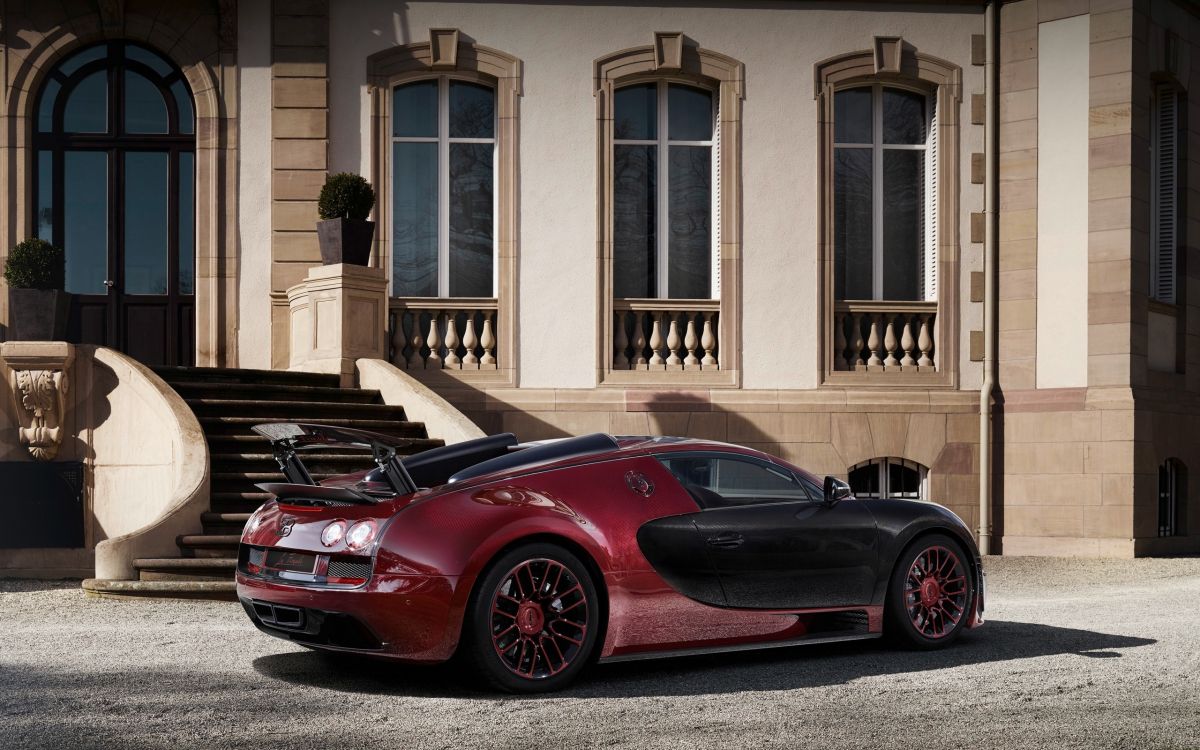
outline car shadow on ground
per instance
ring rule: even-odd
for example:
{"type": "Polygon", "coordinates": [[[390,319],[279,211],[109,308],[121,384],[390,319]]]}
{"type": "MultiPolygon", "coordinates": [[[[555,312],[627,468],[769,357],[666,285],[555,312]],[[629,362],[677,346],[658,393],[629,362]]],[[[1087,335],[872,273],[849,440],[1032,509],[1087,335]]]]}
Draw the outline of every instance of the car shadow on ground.
{"type": "MultiPolygon", "coordinates": [[[[1154,644],[1156,640],[1030,623],[993,621],[980,630],[965,632],[958,642],[946,649],[926,652],[899,650],[882,641],[864,641],[596,665],[560,697],[622,697],[721,694],[748,691],[786,690],[844,684],[862,677],[903,674],[1064,654],[1075,654],[1082,658],[1120,658],[1119,650],[1154,644]]],[[[294,652],[261,657],[252,664],[261,675],[291,683],[352,693],[459,698],[473,693],[469,677],[448,666],[419,667],[379,660],[343,656],[310,652],[294,652]]]]}

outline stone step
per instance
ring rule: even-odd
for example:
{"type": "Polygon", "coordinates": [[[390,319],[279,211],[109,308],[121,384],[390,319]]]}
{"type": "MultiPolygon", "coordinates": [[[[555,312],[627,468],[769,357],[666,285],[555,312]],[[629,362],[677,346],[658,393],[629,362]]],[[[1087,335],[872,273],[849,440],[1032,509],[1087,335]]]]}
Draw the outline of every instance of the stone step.
{"type": "MultiPolygon", "coordinates": [[[[234,408],[230,413],[239,416],[221,415],[196,415],[207,436],[211,439],[233,436],[254,438],[266,444],[266,439],[250,431],[254,425],[275,421],[288,421],[280,418],[265,418],[257,416],[243,416],[234,408]]],[[[399,437],[423,437],[427,435],[423,423],[406,421],[402,418],[390,419],[366,418],[349,418],[334,416],[324,416],[320,418],[320,424],[364,430],[399,437]]]]}
{"type": "Polygon", "coordinates": [[[236,587],[233,580],[223,581],[155,581],[85,579],[82,583],[82,588],[87,596],[102,598],[127,599],[153,597],[160,598],[236,600],[236,587]]]}
{"type": "MultiPolygon", "coordinates": [[[[243,526],[247,522],[252,514],[252,512],[215,512],[210,511],[202,513],[201,520],[204,525],[214,525],[225,524],[243,526]]],[[[260,493],[266,497],[268,493],[260,493]]]]}
{"type": "Polygon", "coordinates": [[[257,384],[303,385],[319,387],[338,387],[340,380],[339,375],[279,370],[260,370],[235,368],[169,367],[154,367],[154,371],[167,383],[204,381],[211,382],[257,384]]]}
{"type": "Polygon", "coordinates": [[[395,419],[404,420],[404,408],[396,405],[284,400],[278,401],[249,401],[237,399],[205,398],[184,398],[198,417],[225,417],[231,415],[242,417],[261,417],[268,421],[319,422],[326,417],[343,419],[353,417],[375,420],[395,419]]]}
{"type": "Polygon", "coordinates": [[[237,562],[236,557],[221,557],[219,558],[150,558],[134,560],[134,568],[138,570],[140,581],[228,581],[233,580],[237,562]]]}
{"type": "Polygon", "coordinates": [[[240,534],[190,534],[178,536],[176,541],[184,557],[197,558],[222,558],[229,557],[231,552],[235,552],[240,541],[240,534]]]}
{"type": "Polygon", "coordinates": [[[177,383],[171,383],[172,388],[186,399],[212,398],[219,399],[240,399],[248,401],[280,401],[315,400],[326,402],[382,404],[381,396],[378,390],[346,389],[335,387],[284,384],[252,383],[224,383],[204,381],[182,381],[177,383]]]}

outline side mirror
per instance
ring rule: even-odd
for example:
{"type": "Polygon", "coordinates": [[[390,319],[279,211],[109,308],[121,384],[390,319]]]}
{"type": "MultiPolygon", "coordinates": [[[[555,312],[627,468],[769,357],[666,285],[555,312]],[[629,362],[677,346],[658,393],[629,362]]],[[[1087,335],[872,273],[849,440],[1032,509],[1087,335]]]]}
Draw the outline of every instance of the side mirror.
{"type": "Polygon", "coordinates": [[[833,506],[839,501],[853,497],[852,490],[848,484],[832,476],[826,476],[824,480],[823,491],[823,501],[826,506],[833,506]]]}

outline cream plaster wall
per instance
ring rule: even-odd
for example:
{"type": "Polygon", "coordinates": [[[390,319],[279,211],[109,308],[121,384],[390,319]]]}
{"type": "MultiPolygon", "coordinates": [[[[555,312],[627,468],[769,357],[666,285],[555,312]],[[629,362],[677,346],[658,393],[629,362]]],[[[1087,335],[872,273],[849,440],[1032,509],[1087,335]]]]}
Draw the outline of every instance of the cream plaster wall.
{"type": "Polygon", "coordinates": [[[1088,14],[1039,24],[1038,34],[1038,171],[1037,224],[1038,244],[1037,273],[1037,351],[1036,382],[1038,388],[1080,387],[1088,384],[1088,175],[1090,27],[1088,14]]]}
{"type": "Polygon", "coordinates": [[[270,369],[271,359],[270,298],[271,249],[271,33],[270,0],[243,0],[238,5],[238,42],[240,73],[240,143],[238,227],[240,273],[238,294],[239,303],[238,362],[241,367],[270,369]]]}
{"type": "MultiPolygon", "coordinates": [[[[976,5],[915,7],[905,10],[868,4],[780,3],[765,7],[656,7],[551,4],[395,2],[374,0],[330,4],[330,167],[369,173],[371,135],[366,105],[365,57],[392,45],[427,40],[430,27],[454,27],[473,40],[516,56],[524,62],[524,95],[520,101],[518,313],[518,361],[520,385],[527,387],[590,388],[597,383],[596,126],[591,74],[593,60],[601,55],[651,42],[653,31],[681,30],[702,47],[733,56],[747,65],[743,122],[743,388],[810,388],[817,384],[818,317],[817,220],[817,118],[812,79],[814,63],[829,56],[869,48],[874,35],[900,35],[917,50],[949,60],[963,69],[964,99],[960,116],[961,214],[962,383],[966,387],[978,386],[979,364],[969,362],[968,332],[978,325],[978,312],[968,300],[970,270],[980,270],[980,248],[969,243],[970,212],[982,210],[982,186],[970,182],[970,152],[982,151],[982,127],[970,125],[970,94],[983,92],[983,69],[971,65],[971,35],[983,33],[983,18],[976,5]]],[[[243,67],[243,132],[252,138],[266,129],[244,87],[257,79],[243,67]]],[[[244,178],[243,207],[265,205],[270,182],[244,178]]],[[[264,47],[269,41],[257,33],[244,41],[264,47]]],[[[240,55],[260,59],[260,52],[240,45],[240,55]]],[[[265,300],[265,287],[253,304],[265,300]]],[[[243,212],[244,238],[249,213],[243,212]]]]}

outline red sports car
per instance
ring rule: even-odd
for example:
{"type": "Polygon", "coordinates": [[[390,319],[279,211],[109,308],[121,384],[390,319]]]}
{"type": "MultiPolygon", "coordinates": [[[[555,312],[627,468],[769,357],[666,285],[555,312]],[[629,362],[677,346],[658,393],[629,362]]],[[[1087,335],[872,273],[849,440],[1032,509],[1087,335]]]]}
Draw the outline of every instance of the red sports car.
{"type": "Polygon", "coordinates": [[[236,590],[248,616],[264,632],[313,648],[374,654],[419,663],[443,662],[458,654],[494,687],[517,692],[554,690],[571,682],[589,663],[879,637],[884,632],[915,648],[937,648],[983,622],[984,580],[980,557],[969,530],[953,512],[932,503],[855,499],[846,485],[828,476],[823,481],[777,458],[739,446],[693,439],[594,435],[524,444],[508,433],[399,457],[399,439],[328,426],[285,423],[255,428],[270,440],[287,482],[262,486],[275,496],[248,520],[239,553],[236,590]],[[298,457],[298,451],[336,446],[370,447],[377,469],[316,484],[298,457]]]}

